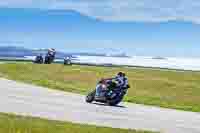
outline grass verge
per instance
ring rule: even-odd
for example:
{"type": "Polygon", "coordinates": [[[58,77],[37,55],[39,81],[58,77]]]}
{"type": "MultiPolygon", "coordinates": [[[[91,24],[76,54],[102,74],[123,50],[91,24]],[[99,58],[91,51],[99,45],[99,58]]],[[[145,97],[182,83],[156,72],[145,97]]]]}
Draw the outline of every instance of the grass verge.
{"type": "Polygon", "coordinates": [[[112,128],[100,127],[85,125],[75,124],[67,122],[52,121],[38,118],[28,117],[19,116],[8,114],[0,113],[0,133],[150,133],[152,132],[144,131],[129,130],[121,129],[116,129],[112,128]]]}

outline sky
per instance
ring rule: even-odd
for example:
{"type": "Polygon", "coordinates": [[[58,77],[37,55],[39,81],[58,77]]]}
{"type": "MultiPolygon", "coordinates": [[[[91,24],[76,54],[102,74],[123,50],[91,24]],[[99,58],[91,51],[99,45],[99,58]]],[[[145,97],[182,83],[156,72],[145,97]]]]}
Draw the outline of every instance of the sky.
{"type": "Polygon", "coordinates": [[[67,52],[85,52],[108,53],[126,52],[128,55],[149,56],[183,57],[200,57],[200,44],[199,46],[200,38],[200,0],[170,0],[166,1],[160,0],[155,1],[151,0],[85,0],[5,0],[7,1],[0,0],[0,46],[10,45],[23,46],[29,48],[42,48],[53,47],[59,50],[67,52]]]}

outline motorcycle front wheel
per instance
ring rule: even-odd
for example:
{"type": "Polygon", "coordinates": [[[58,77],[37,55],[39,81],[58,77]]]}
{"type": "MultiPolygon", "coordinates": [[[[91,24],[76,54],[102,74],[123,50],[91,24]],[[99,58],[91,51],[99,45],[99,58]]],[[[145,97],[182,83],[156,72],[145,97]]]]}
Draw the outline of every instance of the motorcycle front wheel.
{"type": "Polygon", "coordinates": [[[93,91],[86,96],[86,102],[88,103],[92,103],[94,100],[96,92],[96,90],[93,91]]]}

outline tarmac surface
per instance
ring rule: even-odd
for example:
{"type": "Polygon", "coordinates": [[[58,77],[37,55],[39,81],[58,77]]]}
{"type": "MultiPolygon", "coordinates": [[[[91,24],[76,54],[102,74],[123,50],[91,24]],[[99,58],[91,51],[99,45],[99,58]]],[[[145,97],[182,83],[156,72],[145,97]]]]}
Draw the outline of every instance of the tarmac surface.
{"type": "Polygon", "coordinates": [[[68,121],[76,123],[80,123],[117,128],[132,129],[136,129],[154,131],[158,131],[162,133],[200,133],[200,113],[181,111],[174,110],[142,105],[135,104],[129,103],[123,103],[117,107],[113,107],[101,105],[96,103],[91,104],[85,103],[85,96],[82,95],[58,91],[17,82],[5,79],[0,79],[0,112],[9,113],[13,113],[19,115],[38,117],[53,120],[68,121]]]}

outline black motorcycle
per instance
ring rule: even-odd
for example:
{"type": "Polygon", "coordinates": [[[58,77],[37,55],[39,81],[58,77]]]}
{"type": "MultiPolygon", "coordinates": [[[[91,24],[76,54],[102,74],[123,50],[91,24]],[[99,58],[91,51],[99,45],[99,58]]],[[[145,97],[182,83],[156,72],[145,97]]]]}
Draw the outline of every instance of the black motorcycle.
{"type": "Polygon", "coordinates": [[[35,60],[33,62],[37,64],[43,64],[43,57],[41,55],[37,55],[39,56],[36,56],[35,60]]]}
{"type": "MultiPolygon", "coordinates": [[[[130,88],[130,86],[128,86],[125,88],[121,89],[117,88],[117,86],[115,82],[109,81],[106,85],[108,86],[106,90],[105,89],[101,89],[100,94],[100,96],[96,96],[96,89],[95,89],[86,96],[86,102],[88,103],[92,103],[93,101],[97,102],[104,103],[111,106],[115,106],[120,103],[123,99],[127,92],[128,88],[130,88]]],[[[100,88],[103,84],[104,86],[104,83],[99,82],[97,85],[100,85],[100,88]]]]}
{"type": "Polygon", "coordinates": [[[45,64],[49,64],[53,63],[55,56],[53,55],[47,54],[45,57],[44,65],[45,64]]]}

